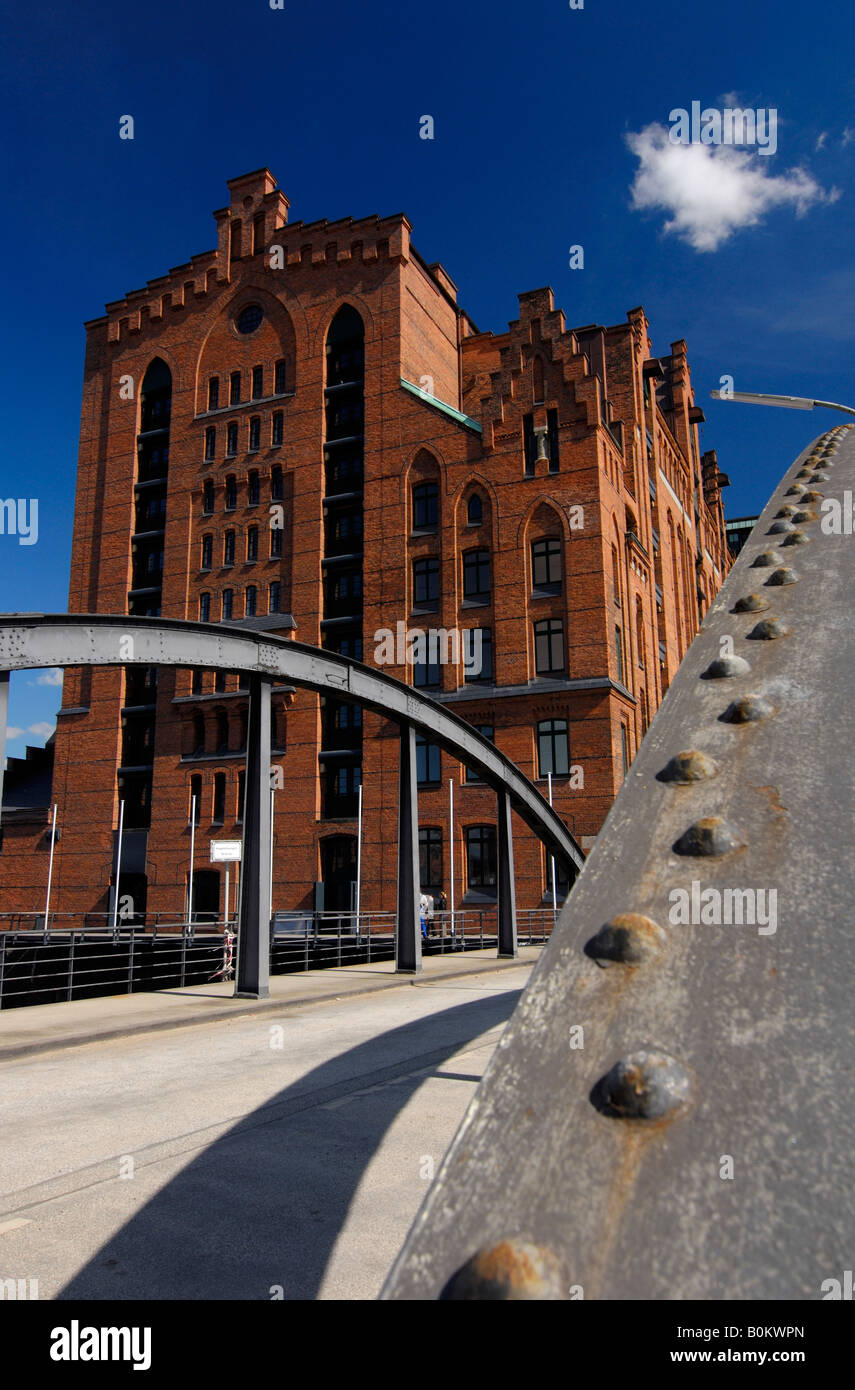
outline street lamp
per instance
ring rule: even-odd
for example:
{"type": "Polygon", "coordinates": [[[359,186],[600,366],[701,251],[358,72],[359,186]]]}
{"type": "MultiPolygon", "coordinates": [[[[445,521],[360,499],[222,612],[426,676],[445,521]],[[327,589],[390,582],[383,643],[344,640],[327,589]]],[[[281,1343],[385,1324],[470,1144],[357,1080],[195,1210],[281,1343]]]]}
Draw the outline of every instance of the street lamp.
{"type": "Polygon", "coordinates": [[[726,400],[804,410],[811,410],[816,407],[823,407],[837,410],[850,415],[855,415],[855,408],[831,402],[800,397],[735,391],[727,392],[713,389],[710,394],[713,399],[726,400]]]}

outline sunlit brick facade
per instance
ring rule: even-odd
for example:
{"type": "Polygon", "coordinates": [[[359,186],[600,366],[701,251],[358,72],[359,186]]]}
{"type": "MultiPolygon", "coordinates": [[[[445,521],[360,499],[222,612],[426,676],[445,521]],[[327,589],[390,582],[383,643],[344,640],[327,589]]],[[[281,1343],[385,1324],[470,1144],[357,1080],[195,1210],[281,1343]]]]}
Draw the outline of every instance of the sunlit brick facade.
{"type": "MultiPolygon", "coordinates": [[[[716,454],[702,453],[684,341],[655,357],[641,307],[616,326],[569,329],[548,288],[519,295],[519,316],[503,334],[480,333],[462,308],[448,273],[417,255],[405,216],[287,224],[288,202],[266,169],[229,182],[230,205],[216,213],[219,245],[118,301],[88,327],[69,610],[239,623],[374,661],[383,630],[462,632],[458,662],[386,665],[482,729],[544,790],[551,770],[555,805],[585,850],[601,826],[639,742],[729,565],[716,454]],[[469,680],[462,659],[475,651],[479,628],[483,668],[469,680]]],[[[214,673],[130,668],[67,671],[55,741],[51,801],[59,806],[53,906],[63,911],[108,910],[119,802],[126,808],[122,888],[150,913],[182,911],[189,858],[191,796],[197,797],[197,907],[222,912],[220,868],[209,863],[210,838],[239,838],[245,702],[234,677],[215,683],[214,673]]],[[[364,787],[363,908],[394,908],[398,745],[396,728],[374,715],[284,687],[274,692],[273,758],[283,772],[275,803],[274,907],[312,907],[317,881],[326,883],[326,908],[346,907],[354,871],[357,792],[364,787]]],[[[449,891],[450,833],[454,833],[455,901],[488,904],[495,895],[495,797],[445,754],[421,748],[419,812],[425,888],[449,891]],[[454,782],[454,828],[449,825],[449,780],[454,782]]],[[[47,799],[23,795],[21,769],[11,768],[4,803],[0,882],[5,910],[37,909],[46,879],[47,799]]],[[[549,897],[548,866],[536,840],[515,820],[517,896],[521,907],[537,907],[549,897]]]]}

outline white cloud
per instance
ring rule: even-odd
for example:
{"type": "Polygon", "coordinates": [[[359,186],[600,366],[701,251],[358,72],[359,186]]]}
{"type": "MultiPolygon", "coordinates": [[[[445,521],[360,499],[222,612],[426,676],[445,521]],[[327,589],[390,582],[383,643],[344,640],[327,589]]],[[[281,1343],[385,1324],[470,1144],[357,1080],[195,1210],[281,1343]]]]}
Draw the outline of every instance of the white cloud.
{"type": "Polygon", "coordinates": [[[846,127],[842,133],[841,143],[845,148],[855,137],[855,132],[852,128],[846,127]]]}
{"type": "Polygon", "coordinates": [[[63,682],[63,670],[60,668],[54,668],[43,673],[37,677],[36,684],[48,686],[60,686],[63,682]]]}
{"type": "Polygon", "coordinates": [[[828,136],[828,132],[822,132],[817,138],[815,147],[817,150],[821,150],[827,142],[828,136]]]}
{"type": "Polygon", "coordinates": [[[6,730],[7,740],[11,740],[20,738],[24,735],[25,731],[24,729],[19,727],[9,725],[6,730]]]}
{"type": "Polygon", "coordinates": [[[47,738],[54,732],[55,724],[43,721],[28,726],[27,732],[40,737],[47,738]]]}
{"type": "Polygon", "coordinates": [[[626,135],[627,143],[640,162],[631,188],[632,206],[637,210],[661,210],[669,214],[663,230],[676,234],[699,252],[713,252],[742,228],[757,225],[772,208],[792,206],[800,217],[812,204],[836,201],[839,191],[825,192],[810,175],[798,167],[778,177],[767,173],[768,157],[726,145],[683,144],[672,142],[667,128],[655,122],[639,132],[626,135]]]}

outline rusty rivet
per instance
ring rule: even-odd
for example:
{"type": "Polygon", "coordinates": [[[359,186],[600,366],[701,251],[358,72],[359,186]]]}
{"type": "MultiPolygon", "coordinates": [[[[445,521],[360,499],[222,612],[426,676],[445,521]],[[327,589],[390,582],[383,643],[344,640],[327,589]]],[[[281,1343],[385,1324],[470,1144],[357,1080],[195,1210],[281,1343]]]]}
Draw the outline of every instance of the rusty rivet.
{"type": "Polygon", "coordinates": [[[795,523],[803,523],[816,521],[818,519],[817,514],[814,510],[806,509],[795,510],[792,518],[795,523]]]}
{"type": "Polygon", "coordinates": [[[811,476],[811,471],[807,468],[802,468],[796,475],[796,479],[809,479],[811,476]]]}
{"type": "Polygon", "coordinates": [[[776,514],[776,517],[780,517],[787,518],[792,517],[796,510],[795,505],[787,504],[782,506],[776,514]]]}
{"type": "Polygon", "coordinates": [[[707,779],[716,775],[718,768],[715,762],[707,754],[694,750],[680,752],[672,757],[666,765],[657,775],[657,780],[684,784],[707,779]]]}
{"type": "Polygon", "coordinates": [[[784,495],[789,496],[801,496],[806,490],[804,486],[800,484],[793,484],[784,495]]]}
{"type": "Polygon", "coordinates": [[[762,696],[749,694],[731,703],[720,717],[721,721],[737,724],[749,723],[770,717],[774,714],[774,707],[762,696]]]}
{"type": "Polygon", "coordinates": [[[743,658],[735,655],[717,657],[702,674],[703,679],[720,679],[740,676],[748,673],[750,669],[749,663],[743,658]]]}
{"type": "Polygon", "coordinates": [[[742,613],[763,611],[769,608],[769,603],[762,595],[755,593],[751,593],[738,599],[734,605],[733,612],[742,613]]]}
{"type": "Polygon", "coordinates": [[[799,530],[795,530],[780,542],[781,546],[785,546],[802,545],[808,543],[810,538],[799,530]]]}
{"type": "Polygon", "coordinates": [[[476,1252],[447,1282],[439,1294],[439,1301],[561,1301],[569,1299],[569,1280],[561,1262],[551,1250],[524,1237],[506,1239],[476,1252]]]}
{"type": "Polygon", "coordinates": [[[691,1088],[690,1076],[683,1064],[666,1053],[645,1048],[632,1053],[616,1062],[599,1084],[599,1094],[607,1112],[617,1117],[630,1119],[655,1120],[672,1114],[689,1099],[691,1088]]]}
{"type": "Polygon", "coordinates": [[[774,566],[777,562],[777,557],[775,552],[770,550],[759,553],[752,563],[752,567],[756,567],[760,568],[774,566]]]}
{"type": "Polygon", "coordinates": [[[700,819],[686,830],[673,846],[674,852],[682,855],[706,857],[718,856],[744,847],[744,843],[729,824],[721,817],[714,816],[700,819]]]}
{"type": "Polygon", "coordinates": [[[788,520],[779,520],[774,522],[766,534],[778,534],[793,531],[793,524],[788,520]]]}
{"type": "Polygon", "coordinates": [[[819,491],[811,490],[804,493],[802,499],[804,502],[813,503],[822,500],[825,495],[819,491]]]}
{"type": "Polygon", "coordinates": [[[773,573],[765,583],[770,586],[782,586],[796,583],[798,579],[796,572],[790,568],[786,567],[779,567],[773,573]]]}
{"type": "Polygon", "coordinates": [[[601,927],[585,946],[585,952],[604,967],[616,962],[631,966],[641,965],[656,956],[665,944],[666,935],[662,928],[651,919],[643,915],[634,913],[624,913],[616,916],[601,927]]]}
{"type": "Polygon", "coordinates": [[[753,629],[747,635],[749,639],[764,640],[773,640],[788,635],[789,629],[786,624],[777,619],[764,619],[757,623],[753,629]]]}
{"type": "Polygon", "coordinates": [[[826,482],[830,480],[830,475],[823,472],[817,471],[812,474],[812,482],[826,482]]]}

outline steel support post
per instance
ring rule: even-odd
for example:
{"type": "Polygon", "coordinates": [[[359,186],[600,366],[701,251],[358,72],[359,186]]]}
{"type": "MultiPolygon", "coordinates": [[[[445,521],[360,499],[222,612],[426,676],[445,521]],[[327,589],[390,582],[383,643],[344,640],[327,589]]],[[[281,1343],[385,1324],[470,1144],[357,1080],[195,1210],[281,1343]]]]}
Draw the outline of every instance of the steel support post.
{"type": "Polygon", "coordinates": [[[414,727],[402,724],[400,734],[399,806],[398,811],[398,863],[396,941],[396,972],[415,974],[422,971],[421,934],[419,920],[420,877],[419,866],[416,743],[414,727]]]}
{"type": "Polygon", "coordinates": [[[240,877],[240,923],[235,991],[235,997],[265,998],[269,995],[270,920],[270,762],[271,680],[253,674],[250,678],[244,802],[243,856],[240,877]]]}
{"type": "Polygon", "coordinates": [[[507,791],[499,791],[498,796],[498,834],[497,838],[498,870],[498,957],[516,958],[518,953],[511,806],[510,796],[507,791]]]}
{"type": "Polygon", "coordinates": [[[2,820],[2,807],[7,723],[10,674],[8,670],[1,670],[0,675],[0,824],[2,820]]]}

